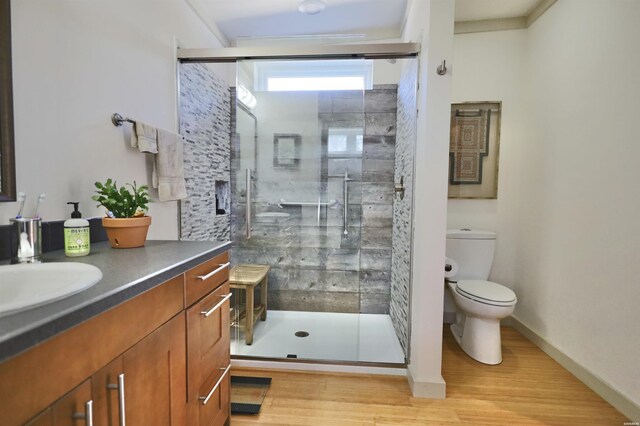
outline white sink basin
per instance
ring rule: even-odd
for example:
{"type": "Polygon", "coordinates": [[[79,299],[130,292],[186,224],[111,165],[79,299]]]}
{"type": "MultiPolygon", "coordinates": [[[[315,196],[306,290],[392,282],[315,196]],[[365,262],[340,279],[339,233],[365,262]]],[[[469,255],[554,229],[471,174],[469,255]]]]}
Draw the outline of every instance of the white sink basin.
{"type": "Polygon", "coordinates": [[[0,316],[5,315],[55,301],[72,295],[89,288],[102,279],[102,272],[97,267],[81,263],[67,262],[56,263],[24,264],[4,266],[0,266],[0,316]]]}

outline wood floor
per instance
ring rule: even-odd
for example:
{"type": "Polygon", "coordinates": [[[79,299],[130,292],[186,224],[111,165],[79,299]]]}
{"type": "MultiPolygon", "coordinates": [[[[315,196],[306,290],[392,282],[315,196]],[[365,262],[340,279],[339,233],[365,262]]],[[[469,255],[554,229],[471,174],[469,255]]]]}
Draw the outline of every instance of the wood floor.
{"type": "Polygon", "coordinates": [[[447,384],[447,399],[435,400],[412,398],[405,377],[373,376],[235,369],[232,374],[273,377],[272,383],[259,415],[232,415],[231,425],[377,425],[501,425],[622,425],[627,419],[516,331],[510,328],[502,328],[503,362],[500,366],[487,366],[474,361],[461,351],[445,326],[443,358],[443,376],[447,384]]]}

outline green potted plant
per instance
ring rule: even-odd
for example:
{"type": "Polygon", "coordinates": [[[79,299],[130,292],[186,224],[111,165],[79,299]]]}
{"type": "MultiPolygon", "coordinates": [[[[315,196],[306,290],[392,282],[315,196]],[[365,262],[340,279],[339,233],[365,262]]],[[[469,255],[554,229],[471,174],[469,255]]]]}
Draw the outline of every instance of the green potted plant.
{"type": "Polygon", "coordinates": [[[92,196],[93,200],[99,203],[98,207],[102,206],[106,208],[107,217],[101,219],[112,248],[131,248],[144,246],[148,230],[151,223],[151,217],[146,215],[148,209],[149,197],[147,185],[136,186],[136,182],[118,188],[117,183],[109,178],[103,183],[95,182],[97,195],[92,196]]]}

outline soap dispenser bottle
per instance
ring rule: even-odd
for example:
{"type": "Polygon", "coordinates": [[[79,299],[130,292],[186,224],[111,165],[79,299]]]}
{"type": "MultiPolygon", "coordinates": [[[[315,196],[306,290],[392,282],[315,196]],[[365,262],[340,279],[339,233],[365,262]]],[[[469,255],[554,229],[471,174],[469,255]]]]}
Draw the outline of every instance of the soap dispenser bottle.
{"type": "Polygon", "coordinates": [[[79,202],[68,202],[67,204],[74,205],[74,210],[71,214],[71,219],[66,220],[64,223],[64,236],[65,254],[69,257],[87,256],[90,252],[90,230],[89,223],[86,219],[81,219],[81,214],[78,210],[79,202]]]}

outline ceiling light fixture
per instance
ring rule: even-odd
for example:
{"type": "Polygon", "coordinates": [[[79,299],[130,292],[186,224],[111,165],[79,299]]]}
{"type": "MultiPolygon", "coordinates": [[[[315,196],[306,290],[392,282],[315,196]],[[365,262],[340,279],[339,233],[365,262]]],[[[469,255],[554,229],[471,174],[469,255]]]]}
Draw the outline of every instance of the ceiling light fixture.
{"type": "Polygon", "coordinates": [[[315,15],[319,13],[325,9],[326,5],[320,0],[304,0],[299,4],[298,10],[302,13],[308,15],[315,15]]]}

